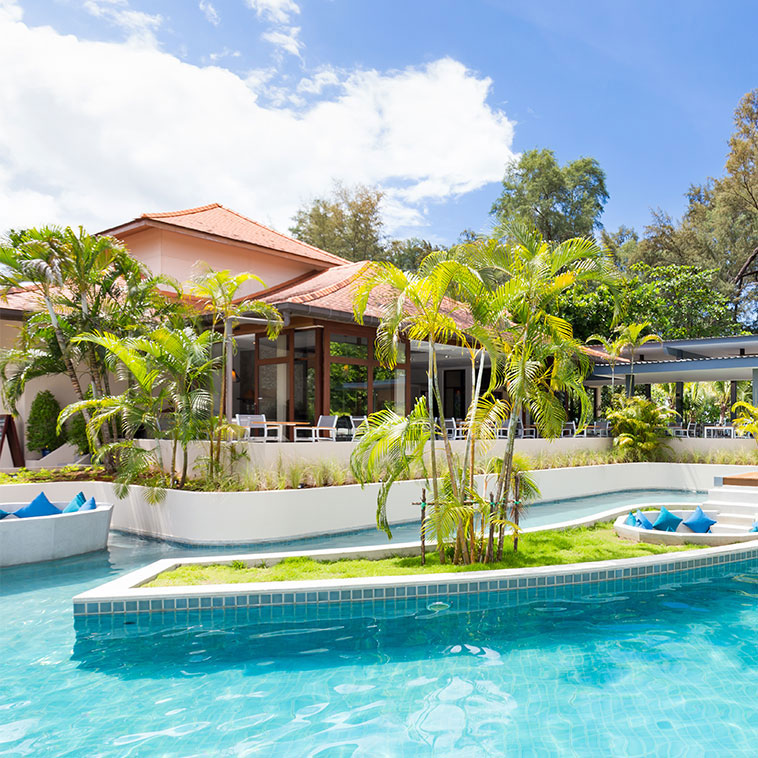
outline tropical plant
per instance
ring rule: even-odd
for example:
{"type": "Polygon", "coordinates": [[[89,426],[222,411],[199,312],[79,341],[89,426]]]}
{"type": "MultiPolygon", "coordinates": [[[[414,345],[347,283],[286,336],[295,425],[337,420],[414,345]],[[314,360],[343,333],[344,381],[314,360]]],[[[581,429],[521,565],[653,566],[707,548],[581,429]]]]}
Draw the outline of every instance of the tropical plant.
{"type": "Polygon", "coordinates": [[[209,455],[210,475],[219,466],[221,457],[221,445],[223,438],[234,431],[229,427],[227,415],[227,376],[232,355],[235,348],[233,333],[234,320],[246,319],[250,321],[256,320],[265,325],[267,337],[272,340],[278,335],[283,325],[281,314],[274,306],[251,298],[240,298],[239,291],[244,284],[252,282],[265,286],[260,278],[250,273],[231,274],[228,270],[214,271],[205,264],[199,264],[193,274],[189,293],[203,302],[202,310],[211,317],[211,331],[223,333],[220,365],[221,385],[219,411],[216,428],[209,435],[210,450],[209,455]]]}
{"type": "Polygon", "coordinates": [[[613,339],[606,338],[598,334],[594,334],[586,339],[587,344],[596,343],[600,343],[608,356],[608,361],[611,367],[611,389],[615,388],[615,368],[627,344],[624,338],[619,336],[613,339]]]}
{"type": "MultiPolygon", "coordinates": [[[[171,439],[171,457],[168,484],[184,487],[187,477],[189,443],[207,433],[212,415],[212,379],[220,360],[213,356],[213,346],[219,342],[219,335],[212,331],[197,332],[190,326],[176,330],[161,327],[145,337],[121,338],[109,333],[83,334],[76,338],[76,342],[90,342],[106,351],[114,359],[119,377],[127,382],[127,388],[121,395],[89,399],[68,406],[60,416],[59,425],[86,408],[91,415],[87,428],[89,439],[94,440],[102,426],[116,419],[124,435],[123,439],[105,446],[97,452],[100,457],[107,453],[119,456],[119,483],[127,485],[152,470],[161,478],[164,468],[161,439],[171,439]],[[143,446],[135,443],[135,436],[142,429],[153,442],[143,446]],[[182,449],[183,457],[181,475],[177,478],[177,447],[182,449]]],[[[154,497],[161,497],[157,484],[154,497]]]]}
{"type": "Polygon", "coordinates": [[[50,391],[44,390],[36,395],[31,405],[29,415],[26,422],[26,443],[29,450],[34,451],[46,451],[50,452],[61,446],[66,440],[65,430],[56,430],[57,420],[61,410],[58,401],[50,391]]]}
{"type": "Polygon", "coordinates": [[[629,392],[632,392],[634,385],[634,368],[635,350],[645,344],[653,341],[660,342],[662,341],[660,336],[656,334],[642,334],[651,327],[648,321],[639,323],[633,323],[617,326],[616,330],[619,335],[618,340],[621,342],[623,349],[629,351],[630,369],[630,387],[629,392]]]}
{"type": "Polygon", "coordinates": [[[666,427],[675,414],[672,410],[639,396],[617,399],[616,405],[607,415],[614,438],[614,446],[619,448],[629,459],[638,461],[651,460],[660,454],[662,450],[669,447],[664,437],[666,427]]]}
{"type": "Polygon", "coordinates": [[[734,418],[733,423],[736,429],[742,434],[750,434],[757,443],[758,441],[758,407],[751,404],[745,401],[739,401],[732,406],[732,413],[740,413],[734,418]]]}
{"type": "Polygon", "coordinates": [[[500,382],[506,393],[506,404],[509,418],[505,449],[496,491],[501,523],[497,549],[498,560],[502,555],[504,536],[503,521],[512,498],[514,453],[517,424],[525,410],[530,413],[543,437],[559,437],[566,418],[566,411],[560,395],[566,395],[578,401],[580,408],[580,429],[589,419],[591,407],[582,382],[589,369],[589,362],[579,343],[573,337],[571,325],[554,314],[557,298],[572,287],[591,282],[603,282],[612,287],[616,279],[616,270],[608,254],[591,239],[570,239],[557,245],[546,242],[538,232],[524,225],[513,224],[506,238],[480,239],[461,247],[461,254],[478,266],[484,281],[491,282],[485,295],[472,302],[472,312],[477,339],[484,331],[501,356],[493,368],[493,382],[500,382]]]}
{"type": "MultiPolygon", "coordinates": [[[[83,401],[89,389],[95,398],[110,395],[110,374],[104,352],[95,345],[76,343],[73,337],[84,332],[105,331],[123,336],[142,333],[164,319],[178,319],[182,312],[177,300],[164,297],[156,288],[159,283],[171,286],[166,277],[153,277],[147,269],[130,256],[121,242],[106,236],[91,236],[82,229],[47,227],[12,233],[0,249],[0,284],[6,291],[18,287],[27,288],[39,298],[40,306],[25,322],[20,332],[18,346],[0,354],[4,399],[13,408],[29,380],[45,375],[65,373],[69,378],[76,397],[83,401]],[[89,377],[89,388],[81,384],[80,373],[89,377]]],[[[108,442],[116,437],[118,430],[108,424],[101,428],[103,441],[108,442]]],[[[82,410],[88,420],[88,408],[82,410]]]]}

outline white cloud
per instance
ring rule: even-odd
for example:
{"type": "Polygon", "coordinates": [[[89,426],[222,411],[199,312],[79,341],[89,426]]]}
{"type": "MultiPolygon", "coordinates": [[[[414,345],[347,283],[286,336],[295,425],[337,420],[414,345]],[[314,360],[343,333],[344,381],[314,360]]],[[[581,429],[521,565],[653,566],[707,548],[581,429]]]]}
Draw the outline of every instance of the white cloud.
{"type": "Polygon", "coordinates": [[[486,103],[492,83],[453,59],[442,59],[421,67],[390,72],[360,71],[340,75],[328,96],[297,108],[294,86],[287,102],[272,102],[269,70],[253,71],[245,78],[217,66],[199,67],[130,39],[124,42],[93,42],[58,33],[50,27],[26,27],[7,0],[0,8],[0,154],[0,233],[11,227],[49,223],[81,223],[95,231],[148,211],[172,210],[217,201],[285,231],[295,210],[307,199],[329,191],[333,180],[382,186],[387,192],[388,225],[424,224],[424,206],[499,180],[505,163],[512,158],[513,123],[486,103]]]}
{"type": "Polygon", "coordinates": [[[208,22],[215,26],[218,26],[220,22],[219,16],[213,4],[208,0],[199,0],[199,7],[208,22]]]}
{"type": "Polygon", "coordinates": [[[131,9],[128,0],[84,0],[83,8],[92,15],[106,20],[125,31],[130,39],[152,46],[156,46],[155,32],[162,22],[162,17],[158,15],[152,15],[131,9]]]}
{"type": "Polygon", "coordinates": [[[283,26],[261,34],[261,38],[273,44],[282,50],[295,56],[299,56],[302,43],[298,38],[300,28],[283,26]]]}
{"type": "Polygon", "coordinates": [[[318,71],[312,76],[301,79],[296,88],[298,93],[313,94],[320,94],[325,88],[338,85],[340,82],[340,75],[333,69],[329,68],[325,68],[318,71]]]}
{"type": "Polygon", "coordinates": [[[225,58],[241,58],[241,51],[225,47],[220,51],[214,52],[209,54],[208,58],[211,62],[215,63],[225,58]]]}
{"type": "Polygon", "coordinates": [[[252,9],[256,11],[257,16],[278,24],[285,24],[289,23],[291,16],[300,13],[300,6],[293,0],[246,0],[247,5],[252,9]]]}

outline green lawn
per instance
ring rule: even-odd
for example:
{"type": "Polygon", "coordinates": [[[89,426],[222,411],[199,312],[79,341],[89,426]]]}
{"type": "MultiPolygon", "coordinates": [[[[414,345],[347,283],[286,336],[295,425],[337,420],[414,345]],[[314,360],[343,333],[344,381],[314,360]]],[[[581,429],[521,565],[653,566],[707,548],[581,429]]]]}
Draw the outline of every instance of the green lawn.
{"type": "Polygon", "coordinates": [[[440,566],[437,553],[427,554],[427,564],[422,567],[420,557],[396,557],[375,560],[351,559],[318,562],[306,557],[289,558],[271,567],[246,567],[214,564],[205,566],[187,565],[165,572],[144,586],[151,587],[322,579],[400,575],[516,568],[628,558],[697,548],[693,546],[667,546],[625,541],[617,538],[611,522],[562,531],[549,531],[521,535],[519,542],[519,552],[507,550],[503,561],[495,564],[451,565],[440,566]]]}

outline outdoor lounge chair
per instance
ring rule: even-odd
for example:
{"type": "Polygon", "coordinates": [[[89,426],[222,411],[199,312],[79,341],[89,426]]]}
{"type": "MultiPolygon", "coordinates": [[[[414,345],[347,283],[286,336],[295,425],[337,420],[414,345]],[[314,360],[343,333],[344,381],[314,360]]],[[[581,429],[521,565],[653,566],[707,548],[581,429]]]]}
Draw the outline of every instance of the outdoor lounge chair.
{"type": "Polygon", "coordinates": [[[320,415],[316,425],[311,427],[306,426],[302,427],[295,427],[295,441],[306,441],[310,442],[327,441],[336,441],[337,437],[337,429],[338,415],[320,415]]]}

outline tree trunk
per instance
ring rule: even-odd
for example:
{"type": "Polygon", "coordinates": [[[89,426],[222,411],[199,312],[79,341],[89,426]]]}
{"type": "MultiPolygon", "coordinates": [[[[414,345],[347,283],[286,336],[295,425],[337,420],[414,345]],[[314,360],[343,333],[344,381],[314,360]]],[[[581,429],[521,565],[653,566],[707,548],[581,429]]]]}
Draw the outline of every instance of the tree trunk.
{"type": "Polygon", "coordinates": [[[437,461],[436,462],[434,411],[433,400],[433,379],[432,375],[434,368],[431,338],[428,344],[428,366],[427,397],[430,431],[430,462],[432,478],[432,489],[433,507],[435,514],[435,526],[437,534],[437,548],[441,565],[445,563],[444,544],[444,538],[439,527],[440,523],[440,508],[438,486],[437,461]]]}
{"type": "MultiPolygon", "coordinates": [[[[514,403],[510,418],[505,451],[497,489],[496,498],[498,505],[498,512],[501,519],[506,519],[507,505],[509,497],[515,445],[516,425],[520,407],[514,403]]],[[[505,529],[504,524],[500,524],[498,534],[497,561],[502,560],[505,529]]]]}

